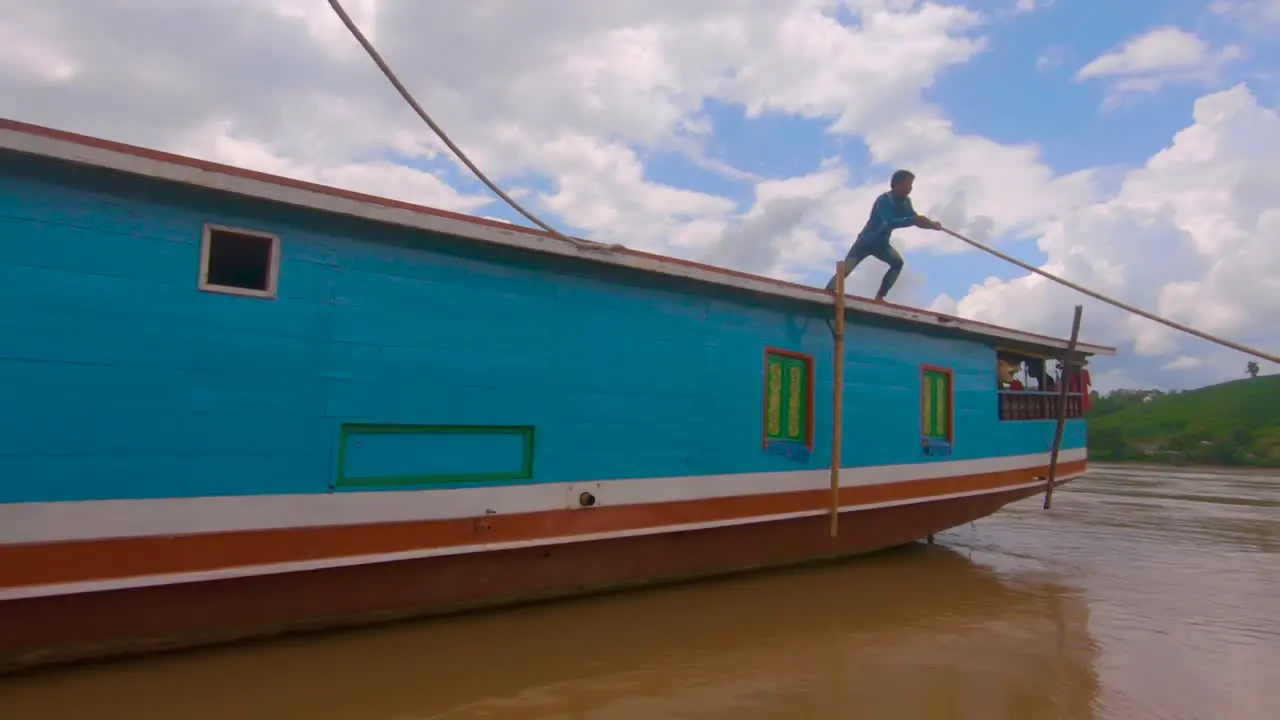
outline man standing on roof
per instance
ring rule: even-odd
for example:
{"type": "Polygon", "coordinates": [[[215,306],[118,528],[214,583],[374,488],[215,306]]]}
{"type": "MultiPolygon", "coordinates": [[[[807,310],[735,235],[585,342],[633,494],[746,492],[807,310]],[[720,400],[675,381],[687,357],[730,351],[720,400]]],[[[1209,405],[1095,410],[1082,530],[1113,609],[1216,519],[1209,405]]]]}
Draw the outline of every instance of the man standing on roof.
{"type": "MultiPolygon", "coordinates": [[[[898,278],[904,264],[903,256],[889,243],[892,230],[913,226],[936,230],[941,230],[941,224],[915,212],[909,198],[915,174],[901,168],[892,174],[889,191],[882,194],[875,201],[867,222],[846,255],[844,271],[846,276],[864,259],[869,256],[875,257],[889,265],[875,298],[876,302],[883,302],[885,297],[898,278]]],[[[834,290],[837,278],[833,276],[826,286],[826,290],[834,290]]]]}

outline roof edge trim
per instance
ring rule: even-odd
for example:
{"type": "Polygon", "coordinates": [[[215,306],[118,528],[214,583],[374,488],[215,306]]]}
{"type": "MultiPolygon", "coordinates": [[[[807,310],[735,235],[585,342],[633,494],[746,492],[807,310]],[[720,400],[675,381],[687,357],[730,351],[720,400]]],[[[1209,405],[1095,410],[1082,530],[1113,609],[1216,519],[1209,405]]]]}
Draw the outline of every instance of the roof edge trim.
{"type": "MultiPolygon", "coordinates": [[[[827,306],[834,305],[834,293],[821,289],[636,250],[602,245],[583,249],[554,238],[544,231],[335,188],[11,120],[0,118],[0,149],[72,163],[81,164],[293,206],[446,235],[477,242],[498,245],[728,287],[827,306]]],[[[997,340],[1010,340],[1054,350],[1065,350],[1069,343],[1065,340],[923,310],[847,296],[847,312],[893,320],[925,328],[950,330],[997,340]]],[[[1085,355],[1114,356],[1116,348],[1079,342],[1076,349],[1085,355]]]]}

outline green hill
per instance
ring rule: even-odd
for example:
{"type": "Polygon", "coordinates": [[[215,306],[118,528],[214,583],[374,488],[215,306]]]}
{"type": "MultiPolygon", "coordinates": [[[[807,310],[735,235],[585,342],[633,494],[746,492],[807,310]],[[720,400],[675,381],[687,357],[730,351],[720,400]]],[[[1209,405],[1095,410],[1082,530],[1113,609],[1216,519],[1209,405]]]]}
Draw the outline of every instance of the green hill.
{"type": "Polygon", "coordinates": [[[1266,376],[1229,382],[1192,391],[1167,394],[1120,391],[1096,398],[1089,416],[1088,442],[1091,459],[1102,461],[1133,461],[1225,465],[1248,465],[1280,467],[1280,376],[1266,376]]]}

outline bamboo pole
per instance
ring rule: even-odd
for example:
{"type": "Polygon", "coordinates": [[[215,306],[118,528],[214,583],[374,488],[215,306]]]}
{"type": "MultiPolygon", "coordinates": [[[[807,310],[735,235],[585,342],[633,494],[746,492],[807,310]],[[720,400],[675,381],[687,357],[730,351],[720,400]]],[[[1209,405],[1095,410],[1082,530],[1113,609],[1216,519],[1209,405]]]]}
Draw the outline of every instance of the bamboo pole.
{"type": "MultiPolygon", "coordinates": [[[[1043,508],[1048,510],[1051,506],[1053,489],[1056,480],[1058,459],[1066,420],[1067,398],[1070,381],[1077,369],[1075,356],[1082,318],[1082,306],[1077,304],[1074,308],[1072,327],[1065,358],[1063,362],[1063,371],[1059,381],[1058,412],[1052,449],[1046,490],[1043,508]]],[[[1081,391],[1086,391],[1082,382],[1081,391]]]]}
{"type": "Polygon", "coordinates": [[[845,263],[841,261],[836,264],[834,346],[833,415],[833,435],[832,439],[830,487],[831,491],[830,522],[830,534],[833,539],[838,536],[840,497],[840,480],[844,386],[844,341],[846,308],[845,287],[845,263]]]}

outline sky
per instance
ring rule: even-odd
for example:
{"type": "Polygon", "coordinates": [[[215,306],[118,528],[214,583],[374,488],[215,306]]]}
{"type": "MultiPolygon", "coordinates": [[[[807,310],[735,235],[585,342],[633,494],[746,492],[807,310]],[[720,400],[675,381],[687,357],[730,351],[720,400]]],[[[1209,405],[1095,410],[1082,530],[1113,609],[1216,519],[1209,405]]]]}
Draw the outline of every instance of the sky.
{"type": "MultiPolygon", "coordinates": [[[[478,165],[513,197],[562,232],[817,286],[824,285],[897,167],[915,172],[914,207],[946,226],[1058,275],[1179,322],[1274,353],[1280,350],[1280,48],[1280,0],[599,0],[474,0],[452,3],[405,0],[345,0],[348,11],[419,100],[478,165]]],[[[469,175],[399,97],[322,0],[0,0],[0,116],[484,217],[529,224],[469,175]]],[[[1244,376],[1247,357],[1096,302],[933,231],[910,228],[893,235],[908,263],[888,300],[1054,336],[1068,335],[1073,304],[1084,305],[1083,340],[1117,347],[1118,355],[1091,363],[1095,388],[1189,389],[1244,376]]],[[[850,293],[872,295],[885,266],[870,258],[850,276],[850,293]]]]}

